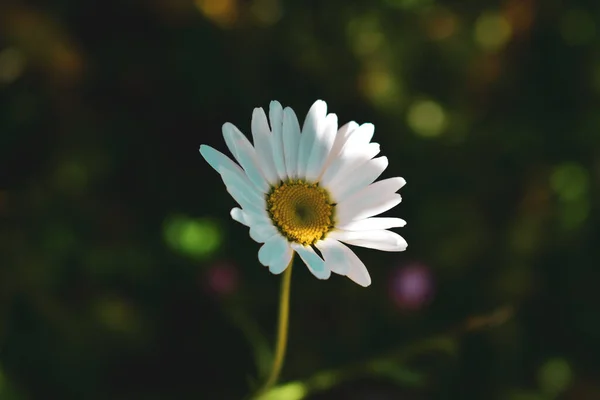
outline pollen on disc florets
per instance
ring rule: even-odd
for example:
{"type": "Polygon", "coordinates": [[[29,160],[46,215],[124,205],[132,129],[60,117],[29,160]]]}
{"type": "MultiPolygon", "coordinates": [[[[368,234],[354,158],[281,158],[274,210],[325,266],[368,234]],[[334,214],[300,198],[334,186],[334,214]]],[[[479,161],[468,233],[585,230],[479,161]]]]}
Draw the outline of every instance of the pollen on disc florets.
{"type": "Polygon", "coordinates": [[[266,197],[268,214],[281,234],[291,241],[306,245],[311,245],[324,238],[327,233],[332,229],[334,224],[333,217],[335,205],[331,201],[328,192],[316,183],[308,183],[299,179],[281,182],[272,188],[266,197]]]}

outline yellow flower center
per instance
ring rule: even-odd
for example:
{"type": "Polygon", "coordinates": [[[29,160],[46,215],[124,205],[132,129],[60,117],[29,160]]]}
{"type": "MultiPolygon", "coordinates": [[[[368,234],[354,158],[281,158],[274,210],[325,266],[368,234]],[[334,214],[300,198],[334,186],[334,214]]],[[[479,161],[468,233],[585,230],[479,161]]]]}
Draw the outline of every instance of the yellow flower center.
{"type": "Polygon", "coordinates": [[[333,215],[335,206],[331,201],[328,192],[316,184],[310,184],[300,180],[288,180],[273,187],[267,195],[267,210],[271,219],[280,232],[289,240],[305,245],[312,245],[325,236],[333,227],[333,215]]]}

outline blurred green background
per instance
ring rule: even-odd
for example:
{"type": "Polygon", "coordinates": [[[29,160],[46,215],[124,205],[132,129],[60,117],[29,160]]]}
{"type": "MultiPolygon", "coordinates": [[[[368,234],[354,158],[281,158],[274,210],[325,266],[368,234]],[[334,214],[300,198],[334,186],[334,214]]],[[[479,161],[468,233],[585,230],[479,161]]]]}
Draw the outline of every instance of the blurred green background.
{"type": "Polygon", "coordinates": [[[303,117],[314,100],[323,98],[341,121],[372,122],[390,166],[383,176],[403,176],[407,181],[401,205],[388,213],[409,221],[400,232],[410,244],[406,253],[387,253],[358,249],[374,280],[366,290],[339,275],[320,282],[297,262],[292,283],[290,342],[280,390],[273,399],[475,399],[530,400],[600,399],[600,246],[598,195],[600,184],[600,3],[593,1],[528,0],[478,1],[400,0],[355,1],[220,0],[0,1],[0,399],[236,399],[248,394],[261,371],[268,367],[276,320],[279,279],[257,263],[258,246],[228,214],[234,204],[219,177],[197,154],[201,142],[225,151],[220,129],[227,120],[249,135],[251,109],[277,99],[303,117]]]}

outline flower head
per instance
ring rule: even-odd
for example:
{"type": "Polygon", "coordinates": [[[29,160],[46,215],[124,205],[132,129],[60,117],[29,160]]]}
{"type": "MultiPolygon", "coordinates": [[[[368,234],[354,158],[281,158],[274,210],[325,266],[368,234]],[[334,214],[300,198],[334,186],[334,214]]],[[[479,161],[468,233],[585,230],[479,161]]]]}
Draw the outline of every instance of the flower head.
{"type": "Polygon", "coordinates": [[[379,145],[371,142],[375,127],[368,123],[359,125],[352,121],[338,129],[336,114],[327,114],[327,104],[319,99],[311,107],[301,128],[294,111],[276,101],[270,103],[269,120],[262,108],[254,109],[251,125],[253,144],[231,123],[223,124],[223,135],[227,146],[238,163],[208,145],[200,145],[200,152],[205,159],[221,176],[228,191],[241,208],[233,208],[230,213],[233,219],[249,227],[251,238],[262,245],[258,253],[259,261],[275,274],[284,272],[295,251],[318,279],[329,279],[331,272],[346,276],[363,287],[370,285],[371,279],[365,266],[352,250],[342,243],[386,251],[404,251],[408,245],[402,237],[388,229],[406,225],[402,219],[373,217],[394,207],[402,200],[397,192],[405,183],[404,178],[396,177],[374,182],[389,164],[386,157],[373,158],[379,153],[379,145]]]}

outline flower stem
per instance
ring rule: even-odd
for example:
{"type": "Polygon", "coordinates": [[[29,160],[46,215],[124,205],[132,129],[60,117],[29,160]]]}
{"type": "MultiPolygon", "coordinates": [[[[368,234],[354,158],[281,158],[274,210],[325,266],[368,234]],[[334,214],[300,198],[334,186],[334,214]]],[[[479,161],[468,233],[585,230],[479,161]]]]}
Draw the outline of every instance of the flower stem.
{"type": "Polygon", "coordinates": [[[269,375],[264,385],[258,393],[265,393],[276,383],[279,377],[284,361],[287,343],[288,329],[290,292],[293,256],[283,274],[282,278],[280,294],[279,315],[277,333],[277,339],[273,364],[269,375]]]}

